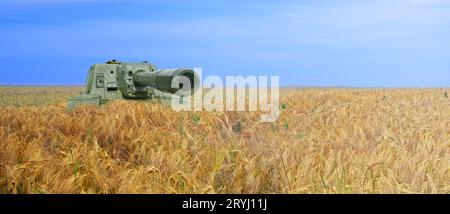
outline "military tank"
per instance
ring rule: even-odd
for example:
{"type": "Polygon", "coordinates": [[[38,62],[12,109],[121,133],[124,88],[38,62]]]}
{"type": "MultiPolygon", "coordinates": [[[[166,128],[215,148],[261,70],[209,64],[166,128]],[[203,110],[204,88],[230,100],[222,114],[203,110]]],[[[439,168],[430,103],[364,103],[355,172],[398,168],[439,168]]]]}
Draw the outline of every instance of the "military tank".
{"type": "Polygon", "coordinates": [[[187,68],[165,69],[157,69],[155,65],[146,61],[135,63],[127,63],[114,60],[110,60],[103,64],[95,64],[90,67],[87,77],[85,88],[81,95],[69,99],[67,105],[68,111],[80,105],[92,105],[99,106],[112,100],[123,99],[146,100],[156,100],[177,98],[182,99],[191,95],[197,91],[199,87],[199,76],[194,70],[187,68]]]}

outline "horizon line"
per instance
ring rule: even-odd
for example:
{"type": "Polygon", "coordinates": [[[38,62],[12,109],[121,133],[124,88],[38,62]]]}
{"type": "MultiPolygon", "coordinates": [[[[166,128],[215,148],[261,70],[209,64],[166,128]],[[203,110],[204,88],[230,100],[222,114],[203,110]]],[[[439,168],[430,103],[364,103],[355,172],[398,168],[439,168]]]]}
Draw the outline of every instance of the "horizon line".
{"type": "MultiPolygon", "coordinates": [[[[328,85],[280,85],[279,88],[307,88],[328,89],[326,88],[333,89],[442,89],[446,89],[450,88],[450,86],[350,86],[328,85]]],[[[43,84],[39,83],[0,83],[0,87],[84,87],[86,84],[72,83],[74,84],[52,83],[47,83],[43,84]]],[[[236,88],[242,88],[242,86],[235,86],[236,88]]],[[[250,88],[249,86],[245,86],[243,87],[250,88]]],[[[231,86],[224,86],[227,87],[233,87],[231,86]]]]}

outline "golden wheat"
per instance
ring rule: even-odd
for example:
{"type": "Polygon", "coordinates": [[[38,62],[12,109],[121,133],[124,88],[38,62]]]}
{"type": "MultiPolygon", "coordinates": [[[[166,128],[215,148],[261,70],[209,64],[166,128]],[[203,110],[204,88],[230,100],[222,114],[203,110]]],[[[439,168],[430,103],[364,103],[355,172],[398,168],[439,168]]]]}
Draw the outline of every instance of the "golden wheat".
{"type": "Polygon", "coordinates": [[[7,193],[450,193],[450,99],[446,97],[444,89],[406,89],[402,90],[364,89],[282,89],[282,111],[277,123],[260,123],[258,113],[248,112],[175,112],[166,106],[152,102],[114,101],[100,108],[86,106],[67,113],[64,100],[78,92],[79,88],[38,88],[0,87],[0,193],[7,193]]]}

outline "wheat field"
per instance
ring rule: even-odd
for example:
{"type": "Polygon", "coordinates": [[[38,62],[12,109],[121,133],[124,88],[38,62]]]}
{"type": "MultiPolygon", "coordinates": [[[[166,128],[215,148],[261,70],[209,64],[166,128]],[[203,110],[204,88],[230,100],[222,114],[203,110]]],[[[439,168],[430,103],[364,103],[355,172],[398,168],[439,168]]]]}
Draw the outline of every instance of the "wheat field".
{"type": "Polygon", "coordinates": [[[156,102],[114,101],[100,108],[88,106],[78,108],[71,112],[66,111],[66,99],[79,93],[80,87],[0,87],[0,193],[219,193],[450,193],[450,99],[445,89],[281,89],[281,115],[276,123],[261,123],[257,112],[175,112],[166,106],[156,102]]]}

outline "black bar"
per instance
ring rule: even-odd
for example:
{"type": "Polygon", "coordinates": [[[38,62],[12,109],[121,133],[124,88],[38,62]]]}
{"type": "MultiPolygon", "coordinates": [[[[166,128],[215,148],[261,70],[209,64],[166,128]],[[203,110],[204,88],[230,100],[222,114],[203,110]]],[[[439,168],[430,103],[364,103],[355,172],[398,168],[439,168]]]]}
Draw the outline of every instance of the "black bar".
{"type": "Polygon", "coordinates": [[[359,210],[362,212],[371,211],[379,212],[392,211],[399,211],[404,212],[411,211],[435,209],[442,209],[446,214],[450,207],[450,199],[449,195],[0,195],[0,205],[1,209],[20,210],[25,210],[74,211],[92,210],[107,211],[128,211],[135,210],[169,212],[181,212],[214,213],[228,211],[237,211],[247,213],[271,213],[279,211],[298,210],[302,210],[325,211],[329,212],[359,210]],[[208,201],[215,203],[214,210],[212,206],[206,207],[208,201]],[[200,200],[203,207],[199,208],[195,208],[195,204],[199,205],[200,200]],[[267,206],[260,206],[261,202],[265,202],[267,206]],[[189,205],[189,208],[183,208],[183,205],[189,205]],[[256,200],[258,204],[254,206],[256,200]],[[232,203],[230,207],[230,199],[232,203]]]}

